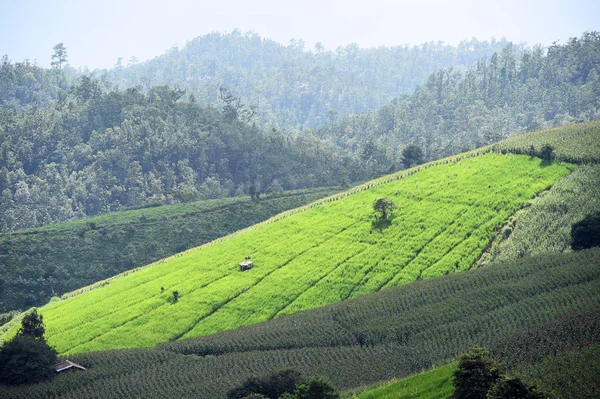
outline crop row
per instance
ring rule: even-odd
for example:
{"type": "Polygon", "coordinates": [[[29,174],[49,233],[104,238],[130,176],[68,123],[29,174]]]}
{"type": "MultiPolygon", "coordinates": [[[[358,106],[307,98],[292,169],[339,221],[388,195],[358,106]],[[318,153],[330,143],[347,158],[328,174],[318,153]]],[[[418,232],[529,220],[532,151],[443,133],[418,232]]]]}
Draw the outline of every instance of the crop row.
{"type": "Polygon", "coordinates": [[[555,159],[567,162],[579,164],[584,163],[595,163],[600,162],[600,122],[596,121],[570,125],[549,129],[542,130],[517,136],[511,137],[490,146],[495,151],[505,153],[539,155],[544,145],[551,145],[554,149],[554,155],[555,159]]]}
{"type": "Polygon", "coordinates": [[[600,345],[596,344],[581,348],[571,348],[555,355],[550,356],[534,364],[520,364],[511,371],[537,384],[543,391],[552,393],[556,398],[583,399],[596,398],[600,397],[600,386],[599,382],[600,368],[600,345]]]}
{"type": "Polygon", "coordinates": [[[391,286],[471,268],[495,232],[513,213],[538,192],[546,189],[571,169],[568,165],[556,164],[540,168],[540,160],[529,157],[488,153],[482,156],[428,168],[406,178],[379,185],[350,196],[322,204],[247,232],[171,259],[156,267],[145,268],[85,294],[47,305],[41,310],[46,322],[48,339],[62,354],[123,347],[147,347],[177,338],[209,334],[271,319],[277,315],[317,307],[391,286]],[[378,226],[374,219],[372,205],[375,199],[383,196],[391,197],[399,206],[389,226],[378,226]],[[240,273],[236,264],[251,255],[256,265],[252,270],[240,273]],[[172,291],[179,291],[178,302],[172,301],[172,291]]]}
{"type": "Polygon", "coordinates": [[[105,278],[121,273],[130,274],[134,268],[213,240],[266,219],[283,211],[301,206],[335,192],[321,189],[314,192],[292,192],[279,197],[262,199],[258,202],[252,201],[247,197],[204,201],[190,203],[116,212],[105,215],[0,235],[0,272],[3,282],[0,286],[0,312],[12,309],[25,309],[47,303],[52,296],[72,296],[89,288],[73,291],[94,282],[99,286],[108,282],[105,278]]]}
{"type": "MultiPolygon", "coordinates": [[[[576,312],[600,308],[600,248],[575,253],[548,255],[423,281],[386,290],[329,306],[279,318],[268,322],[210,336],[163,344],[154,349],[119,350],[77,354],[69,358],[88,367],[89,371],[60,375],[50,382],[14,388],[0,386],[0,394],[13,398],[94,398],[141,397],[154,398],[177,397],[224,398],[226,391],[252,375],[265,375],[285,367],[295,367],[308,375],[322,374],[329,377],[339,387],[347,389],[384,380],[403,377],[452,359],[468,350],[474,344],[490,347],[504,336],[520,339],[519,331],[576,312]],[[189,353],[207,354],[212,351],[216,356],[185,356],[189,353]]],[[[555,323],[559,331],[565,321],[555,323]]]]}
{"type": "Polygon", "coordinates": [[[520,258],[524,256],[552,252],[562,252],[571,248],[571,226],[588,215],[600,212],[600,165],[579,165],[576,170],[556,183],[549,191],[531,201],[528,206],[515,214],[500,234],[500,239],[492,249],[490,256],[490,261],[502,261],[520,258]]]}

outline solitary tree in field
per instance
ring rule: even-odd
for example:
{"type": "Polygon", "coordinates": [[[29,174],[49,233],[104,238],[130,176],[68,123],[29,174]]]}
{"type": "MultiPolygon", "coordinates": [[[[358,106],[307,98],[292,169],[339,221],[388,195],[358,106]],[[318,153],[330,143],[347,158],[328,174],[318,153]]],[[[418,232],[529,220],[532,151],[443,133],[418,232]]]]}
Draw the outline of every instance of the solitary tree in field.
{"type": "Polygon", "coordinates": [[[21,327],[18,331],[17,335],[27,336],[31,337],[35,339],[44,339],[45,327],[43,320],[43,316],[37,313],[36,308],[32,312],[24,316],[21,323],[21,327]]]}
{"type": "Polygon", "coordinates": [[[543,145],[540,151],[540,155],[543,160],[547,161],[551,161],[554,157],[554,147],[549,144],[544,144],[546,145],[543,145]]]}
{"type": "Polygon", "coordinates": [[[378,199],[374,203],[373,208],[379,215],[380,220],[387,220],[393,210],[397,208],[397,205],[391,200],[387,198],[383,197],[378,199]]]}

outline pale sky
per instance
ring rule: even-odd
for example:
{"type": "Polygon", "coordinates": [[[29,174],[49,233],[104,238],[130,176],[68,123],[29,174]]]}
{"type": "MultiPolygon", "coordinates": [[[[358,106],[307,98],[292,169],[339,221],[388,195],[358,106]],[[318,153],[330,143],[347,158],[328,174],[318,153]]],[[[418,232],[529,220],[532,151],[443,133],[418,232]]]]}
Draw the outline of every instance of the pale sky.
{"type": "Polygon", "coordinates": [[[505,37],[515,43],[542,44],[547,46],[555,41],[562,43],[587,31],[600,30],[600,0],[504,0],[500,1],[468,0],[437,1],[429,0],[394,1],[390,0],[310,0],[296,1],[274,0],[174,0],[166,1],[144,0],[67,0],[53,1],[31,0],[0,0],[0,56],[6,53],[13,62],[28,59],[48,67],[54,44],[63,42],[68,52],[69,64],[75,67],[87,66],[91,69],[112,67],[121,56],[125,65],[132,55],[145,60],[161,54],[175,45],[183,47],[189,39],[213,32],[251,31],[287,45],[292,38],[304,40],[307,49],[311,49],[318,40],[331,50],[350,43],[356,43],[361,47],[388,46],[438,41],[454,44],[473,37],[483,40],[505,37]]]}

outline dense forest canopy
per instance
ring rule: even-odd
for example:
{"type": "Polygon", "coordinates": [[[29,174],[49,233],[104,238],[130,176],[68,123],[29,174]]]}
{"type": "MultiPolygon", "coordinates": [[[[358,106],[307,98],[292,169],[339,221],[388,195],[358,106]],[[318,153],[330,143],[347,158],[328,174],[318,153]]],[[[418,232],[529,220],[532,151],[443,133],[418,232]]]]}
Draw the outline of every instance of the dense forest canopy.
{"type": "MultiPolygon", "coordinates": [[[[91,76],[101,81],[103,86],[125,88],[141,85],[146,91],[159,84],[183,89],[202,105],[219,103],[219,87],[225,87],[257,109],[257,124],[269,129],[300,126],[317,126],[339,117],[375,109],[400,95],[412,92],[417,85],[425,82],[429,74],[445,67],[454,67],[462,71],[480,60],[502,50],[508,43],[505,39],[488,41],[466,40],[455,47],[438,41],[415,46],[404,46],[361,49],[355,44],[339,47],[334,51],[327,50],[319,43],[309,51],[301,40],[293,40],[286,46],[253,33],[242,34],[237,30],[227,34],[215,33],[195,38],[180,49],[176,47],[149,61],[141,63],[134,57],[125,62],[120,58],[111,70],[93,70],[91,76]]],[[[47,103],[48,97],[55,99],[69,87],[56,81],[56,74],[25,62],[7,69],[6,60],[0,81],[0,107],[47,103]],[[16,80],[6,78],[10,73],[15,74],[16,80]],[[50,83],[59,86],[48,90],[50,83]]],[[[68,81],[73,82],[79,76],[91,74],[87,70],[77,70],[63,66],[66,51],[64,47],[55,48],[53,60],[68,76],[68,81]]],[[[522,52],[523,46],[516,46],[522,52]]]]}
{"type": "Polygon", "coordinates": [[[263,191],[343,184],[366,179],[403,167],[402,151],[409,145],[418,145],[427,161],[491,143],[515,133],[575,121],[598,119],[600,102],[600,34],[592,32],[545,49],[539,46],[529,49],[502,42],[464,42],[456,48],[434,43],[412,48],[403,47],[360,50],[356,45],[332,51],[304,51],[301,41],[285,47],[252,34],[233,33],[226,35],[214,34],[195,39],[181,50],[175,49],[151,61],[85,75],[67,66],[68,55],[64,46],[55,45],[54,66],[48,70],[26,61],[12,64],[5,56],[0,67],[0,233],[144,204],[183,202],[263,191]],[[432,73],[412,94],[404,94],[431,70],[444,65],[458,65],[432,73]],[[396,99],[375,111],[345,116],[351,113],[372,109],[395,95],[396,99]],[[465,68],[476,57],[484,56],[473,67],[465,68]],[[297,129],[298,123],[321,126],[297,129]],[[265,115],[277,115],[283,119],[265,119],[265,115]],[[501,44],[504,48],[487,58],[501,44]]]}
{"type": "Polygon", "coordinates": [[[136,87],[123,90],[104,91],[95,80],[85,76],[70,91],[68,96],[49,107],[31,108],[24,110],[0,110],[0,190],[2,197],[0,204],[0,231],[8,231],[148,203],[169,203],[243,195],[251,184],[260,190],[335,185],[348,180],[365,179],[370,175],[351,154],[331,149],[321,141],[310,136],[286,137],[276,132],[267,132],[234,118],[235,114],[178,100],[184,92],[164,86],[157,86],[145,93],[136,87]]]}
{"type": "Polygon", "coordinates": [[[539,46],[517,53],[511,44],[487,60],[482,60],[464,73],[450,67],[431,74],[424,85],[419,86],[412,94],[399,97],[376,111],[346,117],[312,130],[316,136],[329,140],[339,147],[348,149],[381,162],[397,159],[403,147],[410,143],[419,145],[424,150],[426,158],[430,160],[492,143],[519,132],[530,131],[568,123],[600,119],[600,32],[584,33],[581,38],[571,38],[564,46],[556,43],[545,50],[539,46]]]}

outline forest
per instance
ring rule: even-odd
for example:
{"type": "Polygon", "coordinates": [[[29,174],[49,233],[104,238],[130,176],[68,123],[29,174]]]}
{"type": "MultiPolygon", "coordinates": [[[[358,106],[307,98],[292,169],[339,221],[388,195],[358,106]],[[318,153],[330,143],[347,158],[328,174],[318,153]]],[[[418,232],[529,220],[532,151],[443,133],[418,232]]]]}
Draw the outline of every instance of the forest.
{"type": "MultiPolygon", "coordinates": [[[[405,87],[389,95],[397,98],[378,109],[349,116],[342,115],[377,107],[364,96],[349,95],[361,105],[342,109],[324,97],[330,118],[313,128],[302,128],[296,119],[279,130],[263,120],[251,96],[223,78],[210,91],[216,98],[209,98],[178,82],[174,58],[179,53],[181,63],[200,52],[205,63],[211,50],[217,52],[240,73],[255,70],[241,59],[260,60],[276,69],[288,65],[306,68],[317,60],[330,68],[321,67],[324,80],[333,81],[350,55],[350,48],[336,53],[302,52],[300,44],[275,51],[278,45],[254,35],[211,35],[193,40],[180,52],[175,50],[145,63],[88,74],[66,67],[66,48],[55,46],[56,64],[48,70],[25,61],[13,64],[5,55],[0,68],[0,231],[5,232],[147,204],[167,204],[248,194],[251,187],[258,192],[338,185],[365,180],[404,168],[402,152],[410,143],[423,149],[424,160],[432,160],[497,141],[514,133],[573,122],[597,119],[600,94],[600,33],[586,33],[559,46],[524,48],[501,42],[465,42],[456,48],[425,45],[413,48],[378,49],[371,58],[368,51],[354,48],[357,59],[351,67],[367,71],[370,64],[394,66],[385,57],[401,62],[402,56],[418,59],[431,68],[460,59],[459,65],[434,72],[410,94],[406,94],[422,74],[407,73],[405,87]],[[140,68],[154,68],[167,76],[151,82],[170,82],[172,86],[149,86],[139,72],[140,68]],[[503,49],[475,62],[475,56],[486,56],[502,44],[503,49]],[[308,61],[295,61],[290,53],[303,55],[308,61]],[[255,51],[261,57],[247,57],[243,51],[255,51]],[[130,81],[119,81],[117,77],[130,76],[130,81]],[[161,66],[170,59],[173,68],[161,66]]],[[[363,82],[355,75],[343,87],[390,87],[386,73],[364,74],[377,82],[363,82]]],[[[285,83],[294,87],[295,96],[301,94],[304,76],[284,73],[285,83]]],[[[264,84],[280,84],[272,81],[279,74],[264,74],[264,84]]],[[[297,104],[279,96],[280,103],[297,109],[297,104]]],[[[205,78],[195,77],[187,79],[197,84],[205,78]]],[[[373,88],[372,94],[384,98],[373,88]]],[[[397,74],[404,71],[396,65],[397,74]]]]}

